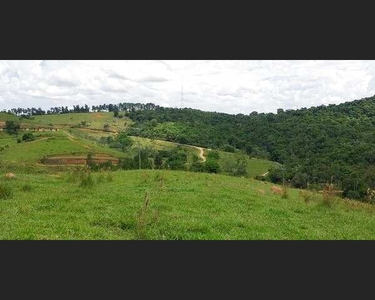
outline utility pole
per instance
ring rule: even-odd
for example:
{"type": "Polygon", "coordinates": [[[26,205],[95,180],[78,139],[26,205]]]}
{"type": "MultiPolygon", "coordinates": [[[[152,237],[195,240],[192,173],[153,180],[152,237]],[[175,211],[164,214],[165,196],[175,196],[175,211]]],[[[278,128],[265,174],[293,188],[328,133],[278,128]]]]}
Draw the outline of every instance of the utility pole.
{"type": "Polygon", "coordinates": [[[183,91],[184,93],[183,88],[183,75],[182,78],[182,82],[181,97],[181,110],[183,107],[183,91]]]}
{"type": "Polygon", "coordinates": [[[138,142],[138,149],[139,163],[139,170],[141,170],[141,156],[140,149],[140,145],[138,142]]]}

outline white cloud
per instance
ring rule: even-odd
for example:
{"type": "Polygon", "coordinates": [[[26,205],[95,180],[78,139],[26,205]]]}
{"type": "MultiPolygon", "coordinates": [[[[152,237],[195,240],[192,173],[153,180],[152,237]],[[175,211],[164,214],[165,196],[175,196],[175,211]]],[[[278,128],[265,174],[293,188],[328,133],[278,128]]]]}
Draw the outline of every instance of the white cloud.
{"type": "Polygon", "coordinates": [[[264,112],[276,112],[277,108],[292,109],[349,101],[375,95],[375,61],[369,61],[196,61],[192,60],[148,61],[137,60],[133,61],[75,61],[0,61],[0,109],[8,109],[14,107],[40,106],[47,109],[53,106],[71,106],[75,104],[94,104],[128,102],[152,102],[159,105],[174,107],[190,107],[204,110],[247,114],[253,111],[264,112]],[[181,102],[181,91],[183,83],[184,96],[181,102]]]}

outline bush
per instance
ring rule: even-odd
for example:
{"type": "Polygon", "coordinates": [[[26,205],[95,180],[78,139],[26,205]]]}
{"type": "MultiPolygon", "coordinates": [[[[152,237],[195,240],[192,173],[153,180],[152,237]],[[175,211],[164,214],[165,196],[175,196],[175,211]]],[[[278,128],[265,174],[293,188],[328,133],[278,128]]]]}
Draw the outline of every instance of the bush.
{"type": "Polygon", "coordinates": [[[202,163],[198,161],[196,161],[192,163],[190,167],[190,171],[195,172],[204,172],[205,168],[205,165],[202,163]]]}
{"type": "Polygon", "coordinates": [[[222,149],[224,150],[222,151],[233,153],[235,153],[236,149],[236,148],[228,144],[229,145],[225,145],[222,149]]]}
{"type": "Polygon", "coordinates": [[[91,172],[83,172],[81,178],[81,180],[80,187],[85,188],[90,188],[94,186],[94,181],[90,173],[91,172]]]}
{"type": "Polygon", "coordinates": [[[347,193],[347,197],[353,199],[357,199],[357,200],[362,198],[359,192],[354,190],[349,190],[347,193]]]}
{"type": "Polygon", "coordinates": [[[79,179],[80,172],[78,168],[77,168],[73,170],[69,170],[69,172],[68,172],[66,177],[66,181],[70,183],[76,183],[79,179]]]}
{"type": "Polygon", "coordinates": [[[220,171],[220,167],[219,163],[215,160],[211,159],[207,159],[207,161],[205,163],[205,171],[211,173],[219,173],[220,171]]]}
{"type": "Polygon", "coordinates": [[[267,177],[272,183],[279,183],[283,181],[283,173],[282,169],[278,168],[274,169],[271,169],[268,174],[267,177]]]}
{"type": "Polygon", "coordinates": [[[13,197],[13,192],[11,188],[11,187],[8,186],[3,184],[0,184],[0,199],[12,199],[13,197]]]}
{"type": "Polygon", "coordinates": [[[300,188],[305,188],[307,187],[307,183],[309,179],[309,176],[307,174],[303,173],[298,173],[292,178],[291,183],[291,184],[293,187],[300,188]]]}
{"type": "Polygon", "coordinates": [[[138,167],[137,163],[134,159],[130,158],[123,158],[119,160],[118,167],[124,170],[129,170],[138,169],[138,167]]]}
{"type": "Polygon", "coordinates": [[[326,185],[323,191],[323,200],[322,204],[327,207],[332,207],[335,201],[335,189],[333,184],[326,184],[326,185]]]}
{"type": "Polygon", "coordinates": [[[285,185],[283,188],[283,189],[281,198],[284,199],[288,199],[289,198],[289,194],[287,189],[285,185]]]}
{"type": "Polygon", "coordinates": [[[22,136],[22,140],[26,142],[30,141],[34,141],[35,139],[34,135],[31,133],[26,133],[22,136]]]}
{"type": "Polygon", "coordinates": [[[248,174],[247,171],[247,159],[245,156],[241,155],[237,155],[235,162],[230,160],[226,161],[224,168],[224,171],[234,176],[245,176],[248,174]]]}
{"type": "Polygon", "coordinates": [[[163,165],[163,158],[161,154],[159,153],[161,152],[158,152],[154,159],[154,164],[156,169],[162,169],[163,165]]]}
{"type": "Polygon", "coordinates": [[[207,158],[210,159],[218,160],[219,159],[219,155],[218,151],[209,151],[207,155],[207,158]]]}
{"type": "Polygon", "coordinates": [[[303,198],[305,203],[308,203],[312,201],[312,196],[311,192],[306,191],[302,190],[301,189],[299,193],[302,198],[303,198]]]}

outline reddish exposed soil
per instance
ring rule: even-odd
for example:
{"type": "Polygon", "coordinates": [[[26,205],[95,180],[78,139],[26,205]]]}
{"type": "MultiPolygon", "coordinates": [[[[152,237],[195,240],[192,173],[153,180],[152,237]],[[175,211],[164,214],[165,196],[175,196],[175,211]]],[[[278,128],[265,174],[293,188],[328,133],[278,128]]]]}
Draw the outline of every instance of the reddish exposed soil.
{"type": "MultiPolygon", "coordinates": [[[[48,165],[82,165],[86,163],[87,157],[88,156],[66,156],[60,155],[58,156],[54,156],[46,157],[43,161],[42,163],[48,165]]],[[[94,155],[93,158],[93,162],[98,164],[100,163],[104,163],[110,161],[114,164],[118,164],[119,160],[119,159],[108,155],[102,154],[98,154],[100,155],[94,155]]]]}

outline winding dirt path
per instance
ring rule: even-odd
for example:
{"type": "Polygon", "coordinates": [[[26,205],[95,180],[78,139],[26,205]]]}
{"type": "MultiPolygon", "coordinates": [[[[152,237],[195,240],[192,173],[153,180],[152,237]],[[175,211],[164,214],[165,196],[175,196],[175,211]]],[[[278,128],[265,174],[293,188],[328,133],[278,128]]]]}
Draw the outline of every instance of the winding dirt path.
{"type": "Polygon", "coordinates": [[[69,140],[73,141],[74,139],[75,141],[75,137],[66,131],[64,130],[62,131],[68,136],[69,140]]]}
{"type": "Polygon", "coordinates": [[[199,156],[204,163],[206,161],[206,157],[204,155],[204,148],[199,147],[195,146],[189,146],[192,147],[198,150],[199,152],[199,156]]]}

